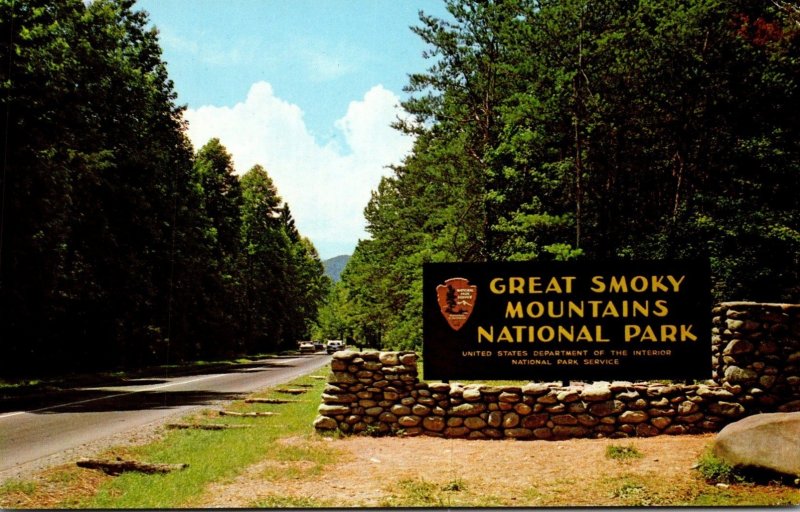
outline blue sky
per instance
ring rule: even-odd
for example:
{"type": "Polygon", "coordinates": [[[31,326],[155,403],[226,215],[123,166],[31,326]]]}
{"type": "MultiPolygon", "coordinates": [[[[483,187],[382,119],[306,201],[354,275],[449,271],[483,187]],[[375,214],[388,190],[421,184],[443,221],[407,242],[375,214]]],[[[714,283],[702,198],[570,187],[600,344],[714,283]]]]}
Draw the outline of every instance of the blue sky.
{"type": "Polygon", "coordinates": [[[300,230],[314,242],[323,258],[351,252],[359,238],[364,238],[362,211],[389,164],[398,163],[411,147],[412,140],[387,128],[396,115],[402,115],[397,106],[410,73],[424,71],[431,63],[422,58],[424,44],[408,27],[418,24],[418,10],[438,16],[447,16],[441,1],[339,0],[140,0],[136,6],[149,12],[151,23],[159,29],[163,54],[181,104],[186,104],[189,135],[197,148],[211,137],[219,137],[234,157],[237,172],[242,173],[257,163],[263,165],[275,180],[279,192],[291,207],[300,230]]]}

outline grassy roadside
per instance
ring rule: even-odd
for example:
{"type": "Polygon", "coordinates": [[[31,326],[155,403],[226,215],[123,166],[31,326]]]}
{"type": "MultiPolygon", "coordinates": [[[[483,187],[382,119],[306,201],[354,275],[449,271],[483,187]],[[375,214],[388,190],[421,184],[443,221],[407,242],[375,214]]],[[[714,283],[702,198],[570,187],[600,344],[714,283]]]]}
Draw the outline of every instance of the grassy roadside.
{"type": "Polygon", "coordinates": [[[109,449],[102,457],[133,459],[145,462],[188,463],[187,469],[164,475],[149,475],[128,472],[114,478],[93,470],[82,469],[71,465],[52,469],[34,480],[9,482],[0,487],[0,508],[170,508],[195,506],[207,485],[232,479],[250,465],[272,458],[279,460],[305,459],[304,472],[310,476],[335,459],[331,443],[305,443],[293,448],[276,449],[276,441],[281,438],[292,437],[308,438],[315,437],[311,424],[316,414],[325,380],[313,378],[325,374],[330,370],[326,367],[313,374],[296,379],[284,386],[253,395],[257,397],[295,400],[284,404],[249,404],[239,401],[229,404],[226,410],[241,412],[250,411],[275,412],[275,416],[253,418],[221,417],[216,410],[204,410],[182,420],[186,422],[245,425],[250,428],[221,431],[185,430],[166,430],[160,440],[143,446],[109,449]],[[301,388],[309,390],[301,395],[290,395],[279,392],[284,388],[301,388]]]}

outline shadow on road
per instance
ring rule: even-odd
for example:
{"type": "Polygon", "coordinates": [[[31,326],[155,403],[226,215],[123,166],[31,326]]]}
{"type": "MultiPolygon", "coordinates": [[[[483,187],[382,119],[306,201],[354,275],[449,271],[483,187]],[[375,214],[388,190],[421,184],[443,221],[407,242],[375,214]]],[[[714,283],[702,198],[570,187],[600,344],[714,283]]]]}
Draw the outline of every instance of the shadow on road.
{"type": "Polygon", "coordinates": [[[314,355],[293,356],[285,355],[239,364],[216,364],[204,366],[187,366],[171,368],[154,368],[136,372],[135,376],[124,377],[105,374],[83,375],[58,381],[57,385],[46,385],[25,390],[6,391],[0,399],[0,414],[15,411],[32,411],[66,403],[66,405],[36,413],[39,414],[54,414],[68,412],[97,412],[115,410],[132,410],[176,407],[183,405],[203,405],[218,400],[230,400],[239,398],[238,394],[208,392],[204,391],[179,391],[161,390],[130,393],[116,398],[99,398],[126,393],[125,387],[167,384],[170,378],[211,374],[252,373],[297,366],[283,359],[309,358],[314,355]],[[121,387],[117,390],[86,389],[121,387]]]}
{"type": "Polygon", "coordinates": [[[218,401],[243,399],[247,393],[228,393],[205,391],[179,391],[157,390],[159,391],[133,393],[119,396],[86,401],[94,397],[75,395],[75,401],[58,407],[37,412],[34,414],[52,414],[144,410],[167,409],[183,406],[196,406],[211,405],[218,401]]]}
{"type": "Polygon", "coordinates": [[[100,390],[76,390],[61,393],[54,399],[43,398],[39,400],[27,401],[23,404],[6,401],[0,404],[0,413],[21,410],[26,410],[34,414],[57,414],[83,412],[97,412],[164,409],[186,406],[211,405],[217,401],[242,399],[247,393],[229,393],[206,391],[175,391],[165,390],[147,391],[122,394],[100,390]]]}
{"type": "Polygon", "coordinates": [[[120,379],[117,381],[106,383],[100,384],[105,387],[114,387],[137,386],[145,386],[161,384],[168,382],[167,380],[163,379],[120,379]]]}

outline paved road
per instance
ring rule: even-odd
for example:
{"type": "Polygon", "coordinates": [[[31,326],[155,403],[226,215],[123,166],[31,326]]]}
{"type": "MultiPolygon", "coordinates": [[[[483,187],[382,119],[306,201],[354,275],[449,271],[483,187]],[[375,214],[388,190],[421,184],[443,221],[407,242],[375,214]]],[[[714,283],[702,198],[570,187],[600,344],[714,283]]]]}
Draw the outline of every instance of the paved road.
{"type": "Polygon", "coordinates": [[[97,447],[98,442],[122,440],[161,422],[168,417],[185,414],[192,409],[210,406],[225,401],[238,399],[254,391],[286,382],[319,368],[330,360],[329,356],[321,354],[294,357],[265,359],[214,373],[171,378],[130,379],[122,386],[78,389],[62,402],[30,410],[0,412],[0,480],[61,462],[59,455],[85,447],[97,447]]]}

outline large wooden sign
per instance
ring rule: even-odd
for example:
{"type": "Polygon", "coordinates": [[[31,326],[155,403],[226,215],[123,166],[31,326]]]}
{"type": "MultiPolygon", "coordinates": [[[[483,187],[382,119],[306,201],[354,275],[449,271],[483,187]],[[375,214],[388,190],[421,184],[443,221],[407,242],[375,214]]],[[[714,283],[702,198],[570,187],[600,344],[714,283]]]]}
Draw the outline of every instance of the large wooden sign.
{"type": "Polygon", "coordinates": [[[708,264],[699,262],[658,262],[445,263],[425,265],[423,271],[423,362],[425,379],[502,379],[523,380],[706,379],[711,377],[710,289],[708,264]]]}

